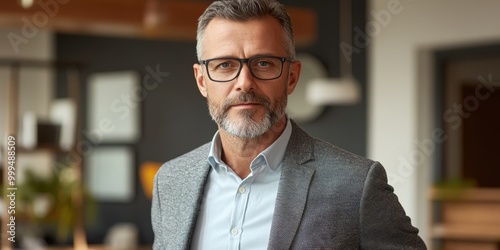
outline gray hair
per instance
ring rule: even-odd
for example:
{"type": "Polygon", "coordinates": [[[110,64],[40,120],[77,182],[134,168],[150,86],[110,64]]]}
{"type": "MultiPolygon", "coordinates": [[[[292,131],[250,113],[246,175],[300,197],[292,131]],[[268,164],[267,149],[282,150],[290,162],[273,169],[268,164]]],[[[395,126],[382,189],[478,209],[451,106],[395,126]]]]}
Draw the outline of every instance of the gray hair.
{"type": "Polygon", "coordinates": [[[214,1],[204,12],[198,19],[197,34],[197,43],[196,47],[198,60],[201,60],[201,56],[203,49],[203,44],[204,32],[210,21],[215,18],[219,18],[241,22],[256,18],[267,16],[271,16],[277,19],[283,28],[283,35],[285,39],[285,48],[289,57],[293,59],[295,58],[295,49],[292,26],[290,17],[286,11],[283,4],[275,0],[222,0],[218,1],[214,1]]]}

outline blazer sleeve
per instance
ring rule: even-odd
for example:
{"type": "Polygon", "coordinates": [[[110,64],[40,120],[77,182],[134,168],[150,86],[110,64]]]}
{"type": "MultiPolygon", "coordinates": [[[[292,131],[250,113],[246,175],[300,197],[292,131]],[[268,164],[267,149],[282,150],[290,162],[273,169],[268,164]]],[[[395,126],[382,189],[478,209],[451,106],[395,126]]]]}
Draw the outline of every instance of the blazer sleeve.
{"type": "Polygon", "coordinates": [[[381,249],[388,250],[393,249],[397,250],[404,249],[427,249],[423,241],[418,235],[418,229],[412,226],[410,219],[406,214],[397,197],[394,193],[393,187],[388,184],[386,173],[381,163],[375,162],[371,167],[366,178],[360,205],[360,215],[361,249],[381,249]]]}
{"type": "Polygon", "coordinates": [[[152,249],[155,250],[163,249],[164,247],[162,243],[162,236],[163,234],[161,233],[162,229],[161,221],[161,209],[159,197],[158,184],[158,178],[159,174],[158,173],[155,175],[154,182],[152,200],[151,213],[152,227],[154,234],[154,241],[152,249]]]}

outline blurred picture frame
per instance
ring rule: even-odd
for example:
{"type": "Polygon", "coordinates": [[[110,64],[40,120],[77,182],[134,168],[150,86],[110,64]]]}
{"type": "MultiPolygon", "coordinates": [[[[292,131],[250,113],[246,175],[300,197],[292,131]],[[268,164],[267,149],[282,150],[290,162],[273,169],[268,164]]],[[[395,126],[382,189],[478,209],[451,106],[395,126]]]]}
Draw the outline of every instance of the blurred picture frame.
{"type": "Polygon", "coordinates": [[[106,202],[131,202],[135,196],[134,161],[134,152],[129,146],[106,146],[94,148],[91,153],[87,156],[85,163],[85,181],[90,192],[97,201],[106,202]]]}
{"type": "Polygon", "coordinates": [[[97,72],[89,76],[87,95],[87,129],[83,134],[88,137],[91,136],[95,143],[134,143],[140,138],[140,106],[142,99],[140,89],[140,77],[138,72],[129,70],[127,71],[97,72]]]}

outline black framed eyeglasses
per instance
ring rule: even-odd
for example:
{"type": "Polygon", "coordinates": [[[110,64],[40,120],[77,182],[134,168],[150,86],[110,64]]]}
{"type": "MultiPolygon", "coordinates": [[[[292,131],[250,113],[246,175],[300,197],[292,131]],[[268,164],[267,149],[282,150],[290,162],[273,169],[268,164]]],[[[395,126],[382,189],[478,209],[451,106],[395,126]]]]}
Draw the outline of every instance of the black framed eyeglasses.
{"type": "Polygon", "coordinates": [[[215,82],[228,82],[237,79],[245,62],[248,66],[253,77],[260,80],[273,80],[279,78],[282,74],[284,62],[288,61],[291,62],[292,60],[286,57],[268,56],[254,56],[256,57],[244,58],[213,58],[199,61],[200,64],[204,64],[206,67],[209,79],[215,82]]]}

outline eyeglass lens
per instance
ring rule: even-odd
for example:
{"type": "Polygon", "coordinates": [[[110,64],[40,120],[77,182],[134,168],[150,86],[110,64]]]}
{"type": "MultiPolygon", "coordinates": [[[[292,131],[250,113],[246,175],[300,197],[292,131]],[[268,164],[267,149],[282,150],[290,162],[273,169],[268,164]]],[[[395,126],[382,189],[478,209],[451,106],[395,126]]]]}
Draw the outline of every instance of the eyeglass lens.
{"type": "MultiPolygon", "coordinates": [[[[210,78],[215,81],[228,81],[236,78],[241,70],[242,66],[242,60],[238,59],[224,58],[219,59],[213,59],[207,61],[207,67],[210,78]]],[[[260,57],[256,58],[250,58],[247,63],[253,76],[259,79],[265,80],[274,79],[280,76],[282,68],[283,63],[281,58],[269,57],[260,57]]]]}

